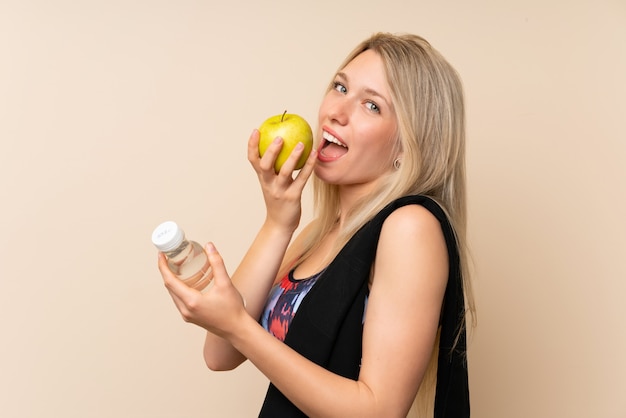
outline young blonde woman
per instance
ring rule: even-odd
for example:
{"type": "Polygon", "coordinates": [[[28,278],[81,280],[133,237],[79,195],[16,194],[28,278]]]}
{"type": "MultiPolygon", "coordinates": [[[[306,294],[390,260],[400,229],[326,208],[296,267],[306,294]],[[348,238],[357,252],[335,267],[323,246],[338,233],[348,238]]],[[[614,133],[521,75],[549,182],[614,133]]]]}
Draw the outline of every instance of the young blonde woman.
{"type": "Polygon", "coordinates": [[[249,359],[271,382],[259,417],[387,417],[469,417],[469,394],[465,346],[466,312],[474,313],[467,268],[464,133],[464,109],[462,87],[457,73],[427,41],[418,36],[378,33],[361,43],[346,59],[333,78],[320,107],[315,149],[297,175],[291,174],[303,147],[297,147],[277,175],[272,168],[283,141],[278,137],[261,158],[258,152],[259,131],[252,132],[248,147],[248,158],[258,176],[267,209],[266,219],[238,268],[230,278],[213,243],[205,245],[214,271],[214,286],[204,295],[178,281],[168,269],[163,255],[159,255],[159,267],[167,288],[184,319],[208,330],[203,354],[210,370],[230,370],[249,359]],[[311,175],[314,182],[316,217],[294,238],[301,216],[301,194],[311,175]]]}

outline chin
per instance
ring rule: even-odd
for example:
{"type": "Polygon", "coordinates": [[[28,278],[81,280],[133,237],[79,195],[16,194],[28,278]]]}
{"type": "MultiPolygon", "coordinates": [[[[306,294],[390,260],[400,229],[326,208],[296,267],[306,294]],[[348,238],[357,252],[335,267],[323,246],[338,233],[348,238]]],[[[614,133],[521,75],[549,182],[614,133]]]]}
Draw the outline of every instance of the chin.
{"type": "Polygon", "coordinates": [[[344,176],[341,175],[334,170],[327,167],[321,167],[319,164],[314,167],[314,174],[317,178],[325,183],[335,185],[341,184],[341,180],[344,176]]]}

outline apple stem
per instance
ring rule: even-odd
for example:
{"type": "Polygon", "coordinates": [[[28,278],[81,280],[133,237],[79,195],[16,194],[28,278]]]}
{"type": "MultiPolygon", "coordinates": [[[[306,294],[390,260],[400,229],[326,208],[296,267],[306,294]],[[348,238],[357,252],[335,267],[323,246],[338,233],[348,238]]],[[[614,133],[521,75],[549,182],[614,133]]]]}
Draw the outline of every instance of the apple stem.
{"type": "Polygon", "coordinates": [[[283,122],[284,117],[287,111],[288,110],[285,110],[281,117],[281,122],[283,122]]]}

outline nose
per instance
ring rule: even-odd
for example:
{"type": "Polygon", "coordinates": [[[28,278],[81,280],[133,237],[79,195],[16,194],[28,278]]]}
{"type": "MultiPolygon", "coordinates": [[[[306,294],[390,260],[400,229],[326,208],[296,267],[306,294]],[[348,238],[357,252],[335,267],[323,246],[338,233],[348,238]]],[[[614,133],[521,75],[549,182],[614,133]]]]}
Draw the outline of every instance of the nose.
{"type": "Polygon", "coordinates": [[[327,117],[333,122],[343,126],[348,123],[350,111],[349,106],[349,101],[344,97],[335,98],[329,105],[327,117]]]}

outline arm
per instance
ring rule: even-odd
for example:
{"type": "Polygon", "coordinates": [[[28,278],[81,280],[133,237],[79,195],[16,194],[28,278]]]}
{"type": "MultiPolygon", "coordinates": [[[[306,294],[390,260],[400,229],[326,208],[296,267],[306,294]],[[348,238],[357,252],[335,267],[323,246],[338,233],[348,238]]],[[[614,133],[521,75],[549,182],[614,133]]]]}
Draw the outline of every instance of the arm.
{"type": "MultiPolygon", "coordinates": [[[[401,417],[405,416],[417,391],[428,363],[434,342],[448,273],[448,260],[444,237],[438,222],[428,211],[420,206],[410,205],[395,211],[386,221],[381,232],[363,336],[363,358],[359,380],[355,381],[338,376],[311,362],[271,336],[250,315],[232,315],[225,329],[216,330],[263,373],[294,403],[310,417],[401,417]]],[[[213,251],[216,266],[220,266],[219,256],[213,251]]]]}
{"type": "MultiPolygon", "coordinates": [[[[246,301],[246,309],[250,317],[258,321],[271,287],[275,281],[278,270],[281,262],[275,257],[270,265],[270,260],[277,255],[285,254],[286,238],[264,224],[233,277],[233,283],[238,279],[235,285],[246,301]]],[[[206,364],[212,370],[230,370],[236,367],[246,360],[245,356],[235,349],[230,342],[210,332],[207,332],[203,351],[206,364]]],[[[288,260],[300,253],[302,237],[306,236],[307,226],[289,247],[284,258],[288,260]]]]}
{"type": "MultiPolygon", "coordinates": [[[[248,159],[255,170],[261,185],[267,210],[265,222],[232,277],[233,284],[245,299],[248,313],[258,320],[261,314],[267,296],[285,256],[286,250],[299,223],[301,215],[301,199],[302,191],[313,169],[316,157],[315,151],[311,153],[307,162],[294,179],[292,173],[297,160],[302,153],[302,149],[296,149],[291,155],[278,175],[274,172],[274,161],[283,145],[281,140],[274,141],[261,159],[258,151],[259,135],[258,130],[253,130],[248,143],[248,159]]],[[[236,367],[244,361],[245,357],[232,347],[230,343],[208,331],[205,339],[204,356],[207,366],[213,370],[228,370],[236,367]]]]}

